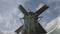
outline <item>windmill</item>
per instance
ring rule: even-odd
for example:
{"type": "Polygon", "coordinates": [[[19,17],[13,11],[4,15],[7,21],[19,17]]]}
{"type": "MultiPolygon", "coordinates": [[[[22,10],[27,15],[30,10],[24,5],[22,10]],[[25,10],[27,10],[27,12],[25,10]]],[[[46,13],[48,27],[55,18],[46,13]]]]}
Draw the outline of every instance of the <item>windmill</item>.
{"type": "Polygon", "coordinates": [[[21,4],[18,8],[21,10],[24,15],[24,16],[23,20],[24,18],[24,24],[15,31],[17,34],[19,34],[21,31],[21,34],[46,34],[47,33],[45,29],[39,24],[38,20],[38,16],[42,13],[48,8],[50,8],[46,5],[45,5],[35,12],[36,13],[31,12],[27,12],[21,4]]]}

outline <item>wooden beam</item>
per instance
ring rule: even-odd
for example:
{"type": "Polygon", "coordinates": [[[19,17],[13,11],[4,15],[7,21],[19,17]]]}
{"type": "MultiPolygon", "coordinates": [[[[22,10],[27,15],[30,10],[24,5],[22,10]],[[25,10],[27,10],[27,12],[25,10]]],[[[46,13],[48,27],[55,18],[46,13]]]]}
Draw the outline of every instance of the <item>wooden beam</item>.
{"type": "Polygon", "coordinates": [[[36,14],[34,15],[38,15],[37,16],[44,12],[47,8],[50,8],[46,5],[45,5],[34,13],[36,14]]]}
{"type": "Polygon", "coordinates": [[[24,15],[28,13],[27,12],[21,4],[18,8],[19,8],[24,15]]]}
{"type": "Polygon", "coordinates": [[[21,27],[20,27],[15,31],[17,34],[20,33],[23,27],[22,25],[21,27]]]}

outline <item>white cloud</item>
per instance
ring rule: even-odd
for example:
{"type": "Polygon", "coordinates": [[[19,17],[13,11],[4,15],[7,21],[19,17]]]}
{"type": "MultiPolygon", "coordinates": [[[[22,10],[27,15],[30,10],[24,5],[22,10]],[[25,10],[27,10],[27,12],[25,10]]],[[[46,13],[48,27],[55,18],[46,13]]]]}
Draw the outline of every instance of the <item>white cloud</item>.
{"type": "Polygon", "coordinates": [[[59,24],[58,29],[60,29],[60,25],[59,24]]]}
{"type": "Polygon", "coordinates": [[[58,17],[58,22],[59,24],[58,29],[60,29],[60,17],[58,17]]]}
{"type": "Polygon", "coordinates": [[[58,22],[60,23],[60,15],[58,18],[58,22]]]}
{"type": "Polygon", "coordinates": [[[51,34],[60,34],[60,19],[59,21],[60,17],[58,17],[58,26],[55,30],[50,33],[51,34]]]}
{"type": "Polygon", "coordinates": [[[2,23],[3,22],[3,18],[0,14],[0,23],[2,23]]]}
{"type": "Polygon", "coordinates": [[[49,33],[53,31],[55,27],[56,29],[58,22],[58,18],[55,19],[51,21],[51,22],[47,24],[45,28],[48,33],[49,31],[49,33]]]}
{"type": "Polygon", "coordinates": [[[9,31],[10,32],[6,31],[3,31],[4,34],[17,34],[15,32],[9,31]]]}
{"type": "Polygon", "coordinates": [[[11,28],[12,25],[11,25],[9,21],[8,21],[5,26],[7,27],[5,28],[11,28]]]}
{"type": "Polygon", "coordinates": [[[7,29],[7,30],[3,30],[8,32],[9,31],[10,33],[6,33],[6,34],[13,34],[13,33],[11,33],[10,31],[12,30],[12,31],[15,31],[16,30],[16,28],[21,27],[19,26],[20,25],[20,20],[19,19],[20,17],[23,17],[22,15],[24,14],[21,13],[19,15],[18,8],[17,8],[18,7],[17,5],[19,5],[19,4],[24,4],[26,2],[30,0],[0,0],[0,6],[1,8],[0,9],[1,12],[0,13],[2,14],[2,16],[0,16],[0,22],[2,20],[3,21],[2,24],[5,24],[5,25],[3,25],[3,28],[0,30],[7,29]],[[8,30],[8,29],[10,29],[8,30]],[[3,16],[3,17],[2,17],[3,16]],[[17,27],[18,26],[18,27],[17,27]],[[5,27],[5,28],[4,28],[5,27]],[[13,29],[13,30],[12,29],[13,29]]]}
{"type": "Polygon", "coordinates": [[[18,16],[21,18],[25,17],[24,16],[21,12],[18,16]]]}

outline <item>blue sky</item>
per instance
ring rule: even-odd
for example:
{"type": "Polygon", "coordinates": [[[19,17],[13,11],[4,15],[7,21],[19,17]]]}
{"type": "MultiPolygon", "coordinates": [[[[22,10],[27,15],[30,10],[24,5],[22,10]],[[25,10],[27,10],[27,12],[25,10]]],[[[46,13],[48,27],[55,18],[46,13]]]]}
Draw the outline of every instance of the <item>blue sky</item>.
{"type": "MultiPolygon", "coordinates": [[[[30,9],[32,12],[38,11],[37,10],[43,6],[45,4],[50,7],[44,12],[40,15],[39,14],[39,18],[41,15],[43,17],[41,21],[39,21],[41,25],[45,28],[47,25],[48,24],[52,22],[50,21],[54,21],[58,16],[60,11],[60,0],[0,0],[0,30],[2,31],[6,31],[4,32],[8,31],[6,32],[11,31],[9,32],[14,31],[23,24],[22,22],[24,21],[19,19],[19,18],[23,18],[24,15],[23,14],[18,8],[18,7],[20,4],[24,6],[24,7],[29,13],[30,9]]],[[[56,23],[55,22],[55,24],[56,24],[56,23]]]]}

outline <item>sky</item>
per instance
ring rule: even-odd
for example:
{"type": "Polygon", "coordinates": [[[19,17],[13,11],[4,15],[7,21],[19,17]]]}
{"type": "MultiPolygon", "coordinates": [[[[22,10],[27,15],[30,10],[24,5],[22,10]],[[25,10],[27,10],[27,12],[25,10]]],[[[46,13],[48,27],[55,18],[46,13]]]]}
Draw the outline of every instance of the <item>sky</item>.
{"type": "MultiPolygon", "coordinates": [[[[40,22],[39,20],[38,20],[40,24],[44,27],[44,29],[48,32],[52,31],[56,26],[58,23],[58,21],[57,21],[60,17],[59,12],[60,14],[60,0],[0,0],[0,29],[2,34],[3,34],[7,33],[12,34],[13,32],[22,25],[23,25],[24,20],[19,18],[23,18],[24,16],[24,15],[18,8],[20,4],[23,5],[24,8],[29,12],[30,11],[35,12],[44,5],[46,4],[46,5],[50,7],[46,10],[45,9],[45,13],[44,11],[41,15],[38,16],[41,17],[39,16],[43,17],[40,22]],[[58,19],[58,17],[59,17],[59,18],[58,19]],[[4,33],[2,33],[2,32],[3,32],[4,33]],[[12,32],[12,33],[11,33],[11,32],[12,32]]],[[[14,34],[15,34],[15,33],[14,32],[14,34]]]]}
{"type": "Polygon", "coordinates": [[[57,28],[52,32],[49,34],[60,34],[60,17],[58,20],[59,24],[58,22],[59,27],[58,25],[57,28]]]}

